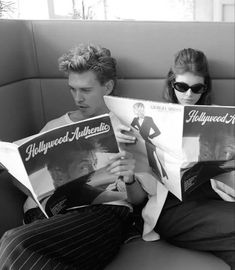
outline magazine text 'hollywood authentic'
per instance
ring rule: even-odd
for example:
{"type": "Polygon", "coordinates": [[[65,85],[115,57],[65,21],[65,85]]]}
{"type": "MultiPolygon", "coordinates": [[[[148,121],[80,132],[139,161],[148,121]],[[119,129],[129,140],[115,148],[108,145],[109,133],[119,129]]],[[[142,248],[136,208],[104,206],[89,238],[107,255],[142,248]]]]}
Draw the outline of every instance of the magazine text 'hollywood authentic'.
{"type": "Polygon", "coordinates": [[[89,126],[85,126],[83,130],[80,131],[79,127],[76,128],[75,131],[71,132],[67,131],[65,135],[48,142],[43,141],[45,140],[39,142],[38,144],[34,143],[29,145],[26,149],[26,153],[27,155],[25,159],[27,161],[31,158],[35,157],[37,154],[42,153],[45,155],[49,149],[61,144],[68,142],[71,142],[75,140],[79,140],[82,137],[86,139],[90,137],[100,135],[100,134],[109,132],[111,126],[103,122],[101,122],[99,126],[90,128],[89,126]]]}
{"type": "Polygon", "coordinates": [[[189,119],[186,119],[186,123],[193,122],[201,122],[201,125],[205,125],[208,122],[221,122],[227,124],[235,124],[235,114],[233,115],[231,115],[227,113],[225,115],[221,116],[222,115],[216,116],[207,115],[206,112],[203,112],[199,113],[199,111],[195,110],[191,110],[188,114],[189,119]]]}

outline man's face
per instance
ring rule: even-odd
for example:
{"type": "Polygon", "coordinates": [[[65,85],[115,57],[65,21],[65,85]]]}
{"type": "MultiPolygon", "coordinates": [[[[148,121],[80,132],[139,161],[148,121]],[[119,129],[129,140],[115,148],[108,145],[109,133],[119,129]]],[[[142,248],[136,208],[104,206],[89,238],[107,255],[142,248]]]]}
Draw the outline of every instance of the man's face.
{"type": "Polygon", "coordinates": [[[89,151],[79,151],[77,152],[72,153],[74,152],[69,153],[71,154],[70,158],[73,160],[71,161],[68,167],[68,173],[71,179],[73,180],[88,174],[95,170],[96,162],[96,155],[89,151]]]}
{"type": "Polygon", "coordinates": [[[95,153],[94,153],[90,151],[83,150],[81,151],[71,151],[67,153],[63,161],[58,162],[58,164],[49,169],[49,171],[53,180],[54,185],[55,189],[71,181],[81,177],[90,173],[95,170],[97,159],[95,153]]]}
{"type": "Polygon", "coordinates": [[[225,135],[223,139],[218,139],[217,143],[215,147],[215,157],[220,160],[231,160],[235,158],[235,138],[232,136],[227,136],[225,135]]]}
{"type": "Polygon", "coordinates": [[[108,112],[108,110],[105,104],[103,99],[104,95],[108,95],[112,90],[107,86],[110,86],[108,82],[103,85],[99,84],[101,83],[97,80],[95,73],[92,71],[87,71],[82,73],[72,72],[69,73],[68,82],[70,89],[72,95],[78,110],[77,111],[79,116],[83,119],[89,118],[95,116],[108,112]]]}
{"type": "Polygon", "coordinates": [[[144,118],[144,112],[145,114],[144,107],[139,107],[135,109],[135,114],[140,118],[144,118]]]}
{"type": "Polygon", "coordinates": [[[65,184],[70,181],[70,177],[68,173],[67,171],[66,173],[66,170],[62,168],[58,165],[59,166],[56,166],[50,169],[49,171],[53,180],[54,187],[56,188],[60,187],[60,186],[65,184]]]}

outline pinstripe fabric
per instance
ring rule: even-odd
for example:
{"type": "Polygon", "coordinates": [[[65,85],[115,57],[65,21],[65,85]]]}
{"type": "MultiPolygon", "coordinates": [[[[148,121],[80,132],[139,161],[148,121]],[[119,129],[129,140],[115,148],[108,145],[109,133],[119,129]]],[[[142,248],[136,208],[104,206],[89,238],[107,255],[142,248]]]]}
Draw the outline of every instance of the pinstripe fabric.
{"type": "Polygon", "coordinates": [[[1,270],[9,269],[16,270],[30,270],[73,269],[92,270],[103,269],[112,259],[118,251],[121,244],[124,240],[124,229],[129,217],[130,209],[125,206],[99,205],[94,205],[87,207],[78,209],[63,215],[58,215],[48,219],[39,220],[32,223],[14,229],[7,232],[1,239],[0,252],[0,262],[1,270]]]}

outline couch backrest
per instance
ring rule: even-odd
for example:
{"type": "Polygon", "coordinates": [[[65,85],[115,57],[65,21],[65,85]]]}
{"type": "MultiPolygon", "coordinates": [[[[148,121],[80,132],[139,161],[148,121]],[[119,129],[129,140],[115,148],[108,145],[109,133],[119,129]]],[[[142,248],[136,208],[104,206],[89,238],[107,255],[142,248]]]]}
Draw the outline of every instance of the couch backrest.
{"type": "Polygon", "coordinates": [[[74,106],[66,85],[66,80],[63,74],[58,71],[57,60],[65,51],[81,42],[99,44],[110,48],[114,56],[118,61],[118,95],[162,101],[162,90],[165,78],[175,52],[182,48],[192,47],[204,51],[208,57],[213,81],[214,94],[213,103],[224,105],[235,105],[235,71],[234,58],[235,28],[233,23],[166,22],[84,21],[69,20],[61,21],[26,21],[0,20],[0,27],[0,59],[0,122],[2,127],[0,131],[0,138],[6,140],[14,140],[36,133],[49,120],[60,115],[74,106]],[[10,111],[9,104],[15,109],[10,111]],[[56,95],[58,102],[53,102],[56,95]]]}
{"type": "MultiPolygon", "coordinates": [[[[233,23],[183,22],[148,22],[122,21],[82,21],[70,20],[60,21],[0,20],[0,140],[13,141],[33,134],[39,131],[46,122],[74,108],[74,104],[67,87],[67,81],[63,74],[58,71],[57,60],[65,51],[79,43],[95,43],[109,48],[118,62],[118,82],[117,91],[119,95],[124,96],[162,101],[162,92],[164,81],[174,54],[180,49],[190,47],[199,49],[205,52],[209,60],[214,92],[213,103],[224,105],[235,105],[235,69],[234,58],[235,28],[233,23]]],[[[8,228],[21,224],[20,214],[15,214],[21,207],[12,202],[12,198],[19,198],[15,189],[6,182],[7,177],[0,177],[0,220],[6,222],[0,228],[0,234],[8,228]],[[7,210],[2,209],[7,206],[7,210]]]]}

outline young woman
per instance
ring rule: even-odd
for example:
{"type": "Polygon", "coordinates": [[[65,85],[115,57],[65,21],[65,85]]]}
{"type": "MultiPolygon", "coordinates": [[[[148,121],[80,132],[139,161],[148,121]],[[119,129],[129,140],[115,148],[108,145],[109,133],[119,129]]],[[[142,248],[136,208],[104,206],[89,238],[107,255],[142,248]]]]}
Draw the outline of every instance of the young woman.
{"type": "MultiPolygon", "coordinates": [[[[204,251],[209,251],[220,257],[235,270],[235,203],[222,200],[212,188],[209,180],[208,181],[199,188],[192,192],[187,201],[181,201],[172,194],[166,192],[162,187],[162,191],[158,195],[159,199],[155,199],[155,212],[147,210],[150,204],[151,196],[143,211],[143,218],[147,216],[146,220],[152,220],[156,223],[147,226],[152,229],[152,233],[157,233],[162,238],[175,245],[180,247],[204,251]]],[[[167,102],[183,104],[183,105],[206,104],[211,104],[211,81],[206,57],[203,52],[189,48],[181,50],[176,54],[173,65],[169,71],[166,82],[166,87],[164,91],[164,97],[167,102]]],[[[147,192],[143,191],[141,195],[135,197],[135,204],[141,201],[147,196],[147,192]]],[[[153,209],[154,200],[151,201],[151,209],[153,209]]],[[[147,239],[154,239],[153,235],[147,239]]]]}
{"type": "Polygon", "coordinates": [[[173,66],[169,70],[166,81],[166,86],[164,90],[164,99],[168,102],[173,103],[177,103],[185,105],[211,105],[211,81],[207,59],[203,52],[199,51],[190,48],[188,49],[184,49],[178,52],[175,57],[173,66]],[[193,86],[192,88],[189,86],[193,86]]]}
{"type": "MultiPolygon", "coordinates": [[[[170,242],[178,246],[201,250],[211,251],[223,259],[234,268],[235,266],[235,232],[234,219],[235,203],[223,201],[213,190],[208,180],[207,182],[194,192],[186,202],[181,202],[171,194],[168,194],[167,199],[157,223],[156,228],[162,237],[166,238],[170,242]]],[[[178,52],[175,57],[173,66],[170,70],[167,77],[167,83],[164,94],[166,101],[174,103],[179,103],[184,105],[191,104],[206,105],[211,104],[211,80],[206,56],[203,52],[189,48],[178,52]]]]}

